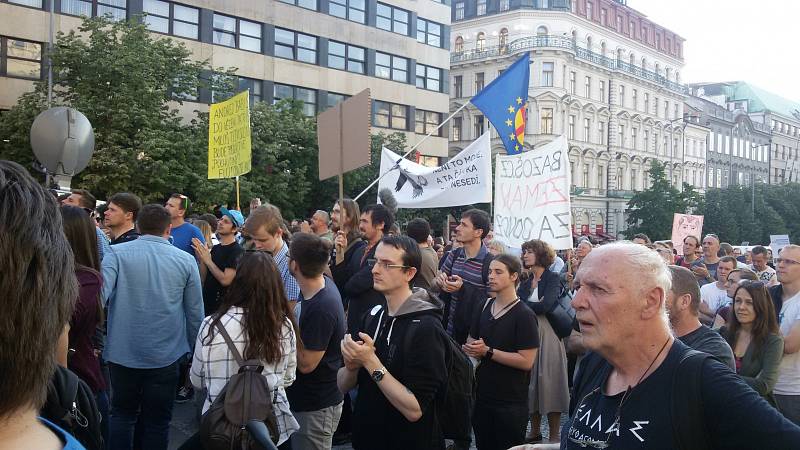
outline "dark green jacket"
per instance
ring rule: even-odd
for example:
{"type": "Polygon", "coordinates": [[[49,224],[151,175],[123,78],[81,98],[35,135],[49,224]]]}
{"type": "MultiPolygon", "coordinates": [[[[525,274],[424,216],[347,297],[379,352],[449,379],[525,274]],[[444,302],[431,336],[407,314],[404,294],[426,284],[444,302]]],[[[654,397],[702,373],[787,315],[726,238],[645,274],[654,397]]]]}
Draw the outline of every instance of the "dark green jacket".
{"type": "MultiPolygon", "coordinates": [[[[784,341],[782,336],[773,334],[768,336],[763,346],[757,352],[753,341],[748,347],[742,359],[741,367],[739,374],[747,384],[772,404],[775,405],[773,394],[773,389],[778,377],[779,367],[784,351],[784,341]]],[[[730,342],[728,338],[728,331],[724,326],[720,331],[723,336],[730,342]]]]}

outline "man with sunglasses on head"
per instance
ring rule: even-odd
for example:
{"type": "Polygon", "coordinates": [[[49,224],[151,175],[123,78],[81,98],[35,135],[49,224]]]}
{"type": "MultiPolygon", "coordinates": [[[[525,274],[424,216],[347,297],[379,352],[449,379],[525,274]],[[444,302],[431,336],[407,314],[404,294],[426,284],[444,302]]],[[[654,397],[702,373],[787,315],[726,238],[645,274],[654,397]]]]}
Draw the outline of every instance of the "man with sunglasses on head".
{"type": "Polygon", "coordinates": [[[171,224],[170,235],[174,246],[194,256],[196,255],[192,245],[192,240],[197,239],[205,245],[205,239],[200,229],[192,224],[185,221],[190,205],[190,201],[188,197],[182,194],[176,193],[170,196],[165,205],[171,216],[171,224]]]}
{"type": "Polygon", "coordinates": [[[778,409],[790,420],[796,424],[800,424],[800,245],[788,245],[782,249],[775,260],[779,285],[769,289],[779,315],[779,326],[784,339],[784,354],[779,367],[779,375],[773,391],[775,396],[778,409]]]}

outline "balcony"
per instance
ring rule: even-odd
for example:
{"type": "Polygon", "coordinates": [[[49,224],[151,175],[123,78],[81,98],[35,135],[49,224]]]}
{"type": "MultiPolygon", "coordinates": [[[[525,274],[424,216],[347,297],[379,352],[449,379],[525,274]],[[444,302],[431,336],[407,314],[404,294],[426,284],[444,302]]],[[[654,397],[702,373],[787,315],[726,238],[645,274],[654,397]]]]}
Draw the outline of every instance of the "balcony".
{"type": "Polygon", "coordinates": [[[636,191],[630,190],[609,190],[607,195],[609,198],[630,199],[634,196],[635,192],[636,191]]]}
{"type": "Polygon", "coordinates": [[[451,64],[461,63],[480,60],[500,56],[511,55],[535,49],[546,48],[564,49],[573,52],[576,58],[587,61],[593,64],[615,71],[624,72],[660,85],[670,90],[684,95],[689,92],[686,86],[670,80],[659,74],[625,62],[608,57],[578,46],[571,38],[564,36],[548,35],[546,36],[530,36],[517,39],[508,44],[452,53],[451,58],[451,64]]]}

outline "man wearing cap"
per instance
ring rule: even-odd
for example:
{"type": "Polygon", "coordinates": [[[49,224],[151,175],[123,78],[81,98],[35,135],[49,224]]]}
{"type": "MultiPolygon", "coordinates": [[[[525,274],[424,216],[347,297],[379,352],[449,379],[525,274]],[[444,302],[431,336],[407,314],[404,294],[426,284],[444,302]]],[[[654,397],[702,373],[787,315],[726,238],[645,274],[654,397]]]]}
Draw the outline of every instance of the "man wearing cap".
{"type": "Polygon", "coordinates": [[[223,207],[219,209],[223,216],[218,220],[216,229],[219,243],[209,251],[205,244],[195,237],[192,241],[195,253],[200,262],[200,274],[203,281],[203,297],[205,314],[210,315],[214,313],[222,302],[225,291],[235,277],[238,260],[243,253],[243,249],[236,240],[236,235],[244,222],[244,218],[241,212],[223,207]]]}

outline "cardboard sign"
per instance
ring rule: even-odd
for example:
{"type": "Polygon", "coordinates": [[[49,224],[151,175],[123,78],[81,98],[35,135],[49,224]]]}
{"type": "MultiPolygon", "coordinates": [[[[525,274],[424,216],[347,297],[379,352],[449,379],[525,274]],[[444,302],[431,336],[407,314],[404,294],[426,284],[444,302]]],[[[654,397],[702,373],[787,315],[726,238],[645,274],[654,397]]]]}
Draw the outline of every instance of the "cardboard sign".
{"type": "Polygon", "coordinates": [[[248,173],[251,169],[251,137],[249,99],[249,91],[244,91],[225,101],[211,105],[209,113],[208,158],[208,179],[232,178],[248,173]]]}
{"type": "Polygon", "coordinates": [[[770,235],[770,248],[772,249],[773,257],[777,257],[782,249],[786,246],[790,244],[790,240],[788,235],[770,235]]]}
{"type": "Polygon", "coordinates": [[[673,220],[672,235],[671,239],[674,247],[677,251],[679,255],[683,256],[683,241],[688,236],[695,236],[698,240],[698,242],[702,242],[702,232],[704,216],[698,215],[681,214],[675,213],[673,220]]]}

